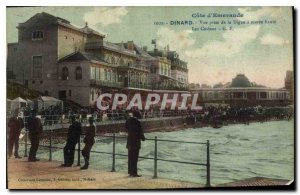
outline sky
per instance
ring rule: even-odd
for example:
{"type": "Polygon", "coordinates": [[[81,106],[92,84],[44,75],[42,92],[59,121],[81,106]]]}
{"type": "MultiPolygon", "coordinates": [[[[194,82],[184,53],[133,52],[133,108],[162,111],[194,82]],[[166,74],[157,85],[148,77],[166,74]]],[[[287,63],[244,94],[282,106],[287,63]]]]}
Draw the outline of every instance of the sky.
{"type": "Polygon", "coordinates": [[[106,35],[106,40],[113,42],[124,42],[132,40],[139,46],[147,46],[150,51],[154,47],[151,43],[151,39],[156,39],[158,48],[162,49],[169,45],[170,50],[176,50],[180,57],[189,64],[189,83],[213,84],[230,82],[239,73],[245,74],[250,81],[270,87],[280,88],[284,86],[284,78],[287,70],[293,70],[293,32],[292,11],[291,7],[14,7],[6,9],[6,29],[7,43],[18,41],[16,26],[20,23],[24,22],[37,13],[44,12],[69,20],[75,26],[83,27],[87,21],[90,27],[106,35]],[[243,14],[243,17],[234,18],[230,17],[207,17],[209,13],[228,14],[243,14]],[[193,25],[171,25],[171,21],[187,21],[192,21],[193,25]],[[216,28],[217,30],[193,31],[193,28],[216,28]],[[201,13],[206,17],[191,17],[196,13],[201,13]],[[163,25],[155,25],[155,22],[163,22],[163,25]],[[233,24],[234,21],[246,24],[233,24]],[[227,24],[220,24],[223,19],[227,24]],[[268,24],[264,21],[274,21],[268,24]]]}

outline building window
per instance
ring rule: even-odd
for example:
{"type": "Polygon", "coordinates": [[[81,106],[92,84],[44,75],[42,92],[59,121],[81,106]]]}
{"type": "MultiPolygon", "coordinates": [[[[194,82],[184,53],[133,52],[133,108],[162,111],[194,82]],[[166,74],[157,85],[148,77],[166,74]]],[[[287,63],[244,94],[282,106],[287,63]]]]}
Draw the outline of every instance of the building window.
{"type": "Polygon", "coordinates": [[[108,80],[108,76],[107,69],[104,69],[105,79],[106,80],[108,80]]]}
{"type": "Polygon", "coordinates": [[[32,61],[32,77],[35,78],[42,78],[42,56],[33,56],[32,61]]]}
{"type": "Polygon", "coordinates": [[[113,72],[111,72],[111,81],[115,82],[115,73],[113,72]]]}
{"type": "Polygon", "coordinates": [[[120,65],[125,65],[124,61],[121,57],[120,61],[120,65]]]}
{"type": "Polygon", "coordinates": [[[110,56],[108,56],[107,59],[107,63],[111,63],[109,64],[113,63],[111,61],[112,57],[110,56]]]}
{"type": "Polygon", "coordinates": [[[101,80],[105,80],[105,73],[103,68],[99,68],[100,74],[100,78],[101,80]]]}
{"type": "Polygon", "coordinates": [[[112,55],[111,59],[111,63],[114,64],[115,64],[115,59],[112,55]]]}
{"type": "Polygon", "coordinates": [[[128,61],[128,67],[131,67],[132,66],[132,62],[130,61],[128,61]]]}
{"type": "Polygon", "coordinates": [[[43,31],[33,31],[32,34],[32,40],[42,40],[44,36],[43,31]]]}
{"type": "Polygon", "coordinates": [[[100,68],[96,68],[96,80],[100,80],[100,68]]]}
{"type": "Polygon", "coordinates": [[[91,96],[93,102],[94,99],[94,90],[91,90],[91,96]]]}
{"type": "Polygon", "coordinates": [[[107,80],[111,81],[111,71],[109,69],[107,73],[108,75],[108,76],[107,80]]]}
{"type": "Polygon", "coordinates": [[[75,79],[77,80],[81,80],[82,78],[82,68],[81,67],[77,67],[75,71],[75,79]]]}
{"type": "Polygon", "coordinates": [[[69,90],[69,96],[73,95],[71,94],[71,90],[69,90]]]}
{"type": "Polygon", "coordinates": [[[154,64],[151,64],[151,65],[150,69],[151,73],[155,74],[156,72],[156,68],[154,64]]]}
{"type": "Polygon", "coordinates": [[[96,79],[95,76],[95,67],[91,67],[90,71],[91,77],[91,79],[96,79]]]}
{"type": "Polygon", "coordinates": [[[62,80],[69,80],[68,68],[66,67],[65,66],[62,70],[62,80]]]}

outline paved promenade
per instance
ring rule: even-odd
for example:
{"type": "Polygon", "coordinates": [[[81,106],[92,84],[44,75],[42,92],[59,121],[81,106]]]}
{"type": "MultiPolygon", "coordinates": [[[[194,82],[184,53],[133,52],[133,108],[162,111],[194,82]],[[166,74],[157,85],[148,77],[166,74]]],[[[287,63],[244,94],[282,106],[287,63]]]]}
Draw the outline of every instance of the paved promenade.
{"type": "Polygon", "coordinates": [[[78,166],[76,166],[65,168],[60,166],[60,162],[43,160],[36,162],[26,162],[27,158],[17,159],[12,158],[7,160],[7,168],[8,188],[11,189],[157,189],[180,188],[196,188],[203,187],[203,185],[192,183],[183,182],[165,179],[152,179],[151,176],[145,176],[137,178],[129,177],[126,173],[114,172],[109,172],[102,170],[89,169],[87,170],[80,170],[78,166]]]}

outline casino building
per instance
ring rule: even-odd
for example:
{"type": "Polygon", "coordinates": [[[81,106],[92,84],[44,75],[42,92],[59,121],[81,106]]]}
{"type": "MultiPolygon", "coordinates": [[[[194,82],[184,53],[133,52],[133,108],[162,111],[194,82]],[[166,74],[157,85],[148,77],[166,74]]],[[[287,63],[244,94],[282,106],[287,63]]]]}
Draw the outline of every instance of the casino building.
{"type": "Polygon", "coordinates": [[[199,93],[199,100],[200,104],[220,103],[232,105],[253,106],[259,105],[264,106],[283,106],[291,104],[291,98],[289,89],[281,88],[277,89],[275,88],[271,88],[260,86],[253,86],[247,77],[243,74],[237,74],[235,78],[233,78],[230,86],[222,88],[203,88],[191,90],[193,94],[194,93],[199,93]]]}
{"type": "Polygon", "coordinates": [[[22,84],[27,88],[38,91],[46,95],[52,96],[64,100],[69,100],[86,107],[94,104],[99,94],[103,92],[112,92],[133,93],[137,91],[148,92],[156,90],[179,91],[186,91],[188,82],[187,77],[188,70],[186,62],[181,61],[175,51],[168,51],[162,55],[160,52],[148,52],[146,48],[140,48],[132,41],[117,43],[107,42],[104,35],[90,28],[87,23],[82,29],[73,25],[67,20],[43,12],[35,15],[23,23],[19,23],[17,27],[18,31],[18,42],[7,44],[7,76],[8,80],[22,84]]]}

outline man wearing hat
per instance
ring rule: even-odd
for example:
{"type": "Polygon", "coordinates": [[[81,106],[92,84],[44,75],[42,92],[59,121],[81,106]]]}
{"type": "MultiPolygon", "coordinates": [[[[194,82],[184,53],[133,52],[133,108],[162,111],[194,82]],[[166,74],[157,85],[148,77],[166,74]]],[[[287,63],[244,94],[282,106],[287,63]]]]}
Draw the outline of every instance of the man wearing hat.
{"type": "Polygon", "coordinates": [[[39,146],[39,141],[42,135],[43,128],[41,123],[40,119],[36,117],[36,111],[34,110],[32,110],[27,121],[27,128],[29,133],[29,137],[31,144],[28,160],[30,162],[35,162],[40,160],[36,158],[36,154],[39,146]]]}
{"type": "Polygon", "coordinates": [[[71,116],[71,125],[70,125],[68,130],[67,141],[63,151],[64,151],[64,164],[61,165],[64,167],[70,167],[73,165],[74,161],[74,156],[76,144],[80,141],[81,129],[81,123],[77,121],[76,120],[75,115],[71,116]]]}
{"type": "Polygon", "coordinates": [[[8,151],[9,159],[12,155],[13,148],[14,146],[14,154],[15,158],[23,158],[18,155],[19,142],[19,138],[21,131],[21,130],[24,126],[24,123],[22,118],[20,117],[22,116],[18,116],[18,118],[16,118],[16,113],[14,113],[12,117],[9,120],[8,124],[9,130],[8,147],[8,151]]]}
{"type": "Polygon", "coordinates": [[[94,140],[95,134],[95,130],[94,121],[92,116],[90,116],[88,120],[89,120],[89,126],[86,130],[84,140],[85,145],[82,151],[82,154],[84,158],[85,163],[83,167],[81,167],[82,170],[87,169],[88,169],[89,163],[90,153],[91,149],[95,142],[95,138],[94,140]]]}
{"type": "Polygon", "coordinates": [[[141,147],[141,140],[144,141],[145,139],[143,131],[140,123],[138,119],[141,118],[141,114],[137,111],[133,111],[133,116],[128,118],[126,121],[125,127],[128,133],[127,139],[127,143],[126,147],[128,150],[128,174],[132,177],[140,177],[137,172],[137,165],[140,147],[141,147]]]}

